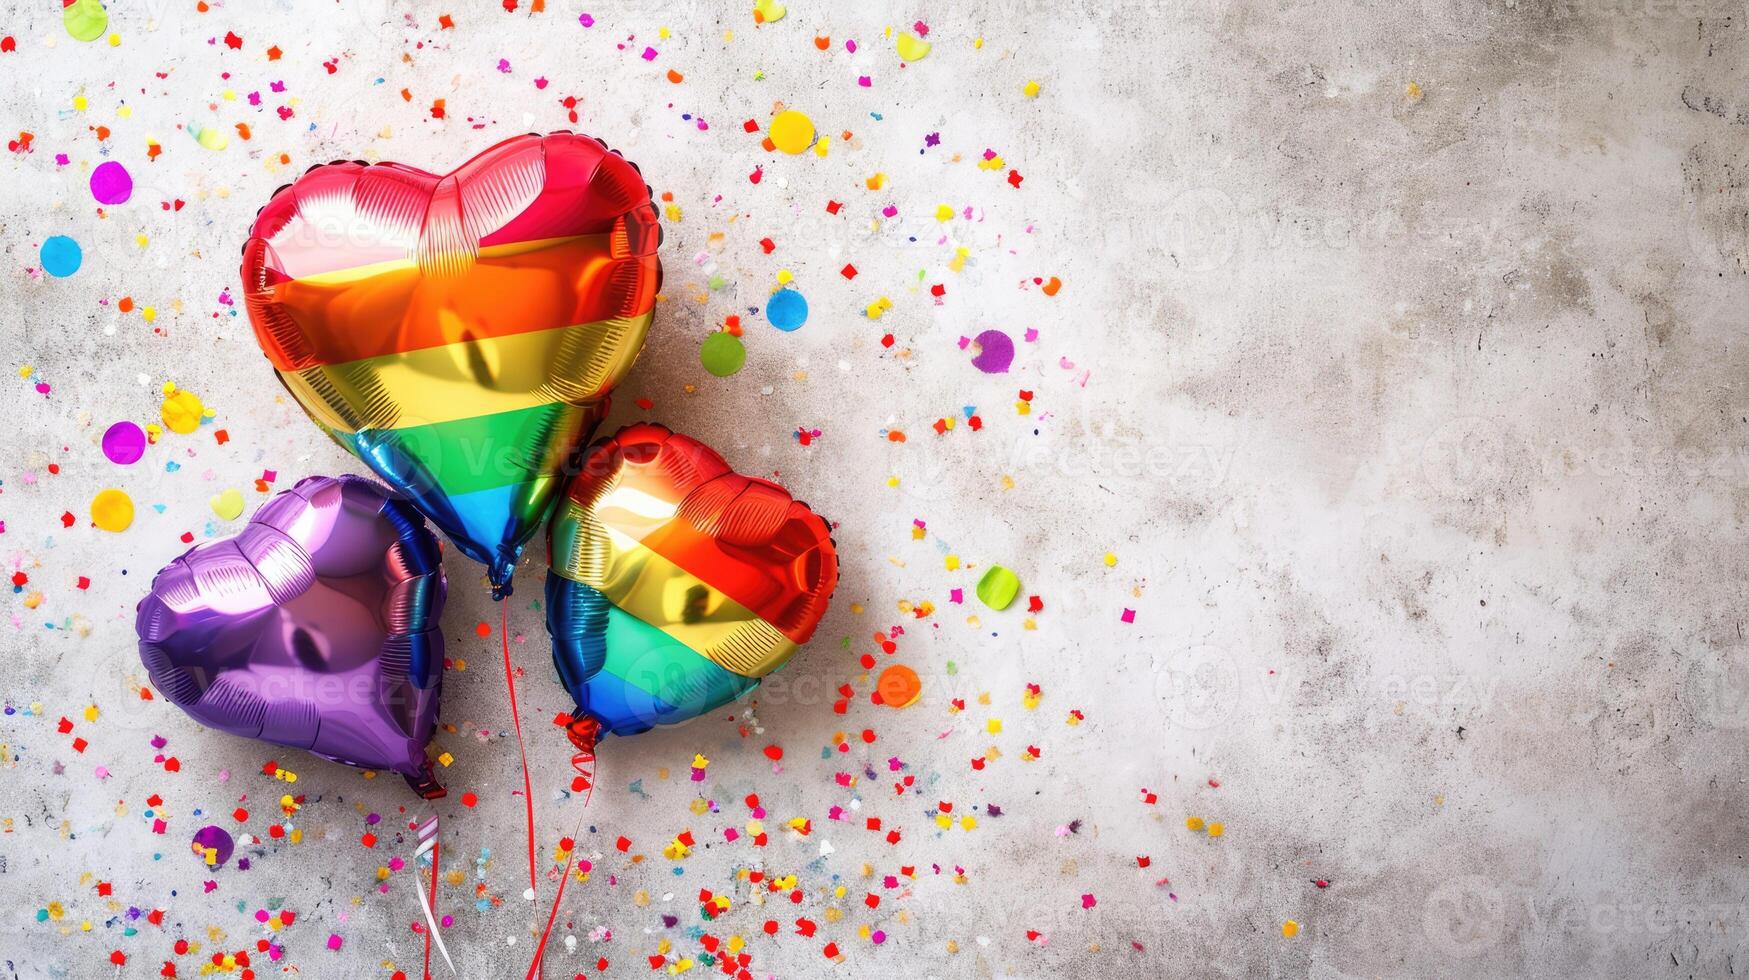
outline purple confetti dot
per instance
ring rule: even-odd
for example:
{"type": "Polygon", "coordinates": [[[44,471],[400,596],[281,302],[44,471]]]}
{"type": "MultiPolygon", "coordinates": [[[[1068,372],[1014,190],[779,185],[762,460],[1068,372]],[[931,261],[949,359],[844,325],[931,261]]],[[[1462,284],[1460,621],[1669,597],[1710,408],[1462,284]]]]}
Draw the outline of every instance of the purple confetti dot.
{"type": "Polygon", "coordinates": [[[141,428],[133,422],[124,420],[115,423],[106,430],[101,441],[102,451],[111,462],[121,465],[128,465],[138,461],[143,455],[147,442],[145,434],[141,428]]]}
{"type": "MultiPolygon", "coordinates": [[[[229,860],[233,852],[234,842],[232,836],[222,828],[215,825],[208,825],[196,832],[193,838],[193,845],[202,852],[209,849],[215,851],[214,862],[209,867],[216,868],[223,867],[229,860]]],[[[204,863],[204,852],[200,856],[204,863]]]]}
{"type": "Polygon", "coordinates": [[[93,172],[90,179],[90,190],[97,202],[104,205],[118,205],[126,202],[132,196],[133,184],[131,176],[123,165],[113,160],[99,165],[93,172]]]}
{"type": "Polygon", "coordinates": [[[996,330],[985,330],[974,339],[981,351],[972,361],[974,366],[985,373],[992,374],[1006,373],[1013,361],[1015,351],[1013,342],[1006,334],[996,330]]]}

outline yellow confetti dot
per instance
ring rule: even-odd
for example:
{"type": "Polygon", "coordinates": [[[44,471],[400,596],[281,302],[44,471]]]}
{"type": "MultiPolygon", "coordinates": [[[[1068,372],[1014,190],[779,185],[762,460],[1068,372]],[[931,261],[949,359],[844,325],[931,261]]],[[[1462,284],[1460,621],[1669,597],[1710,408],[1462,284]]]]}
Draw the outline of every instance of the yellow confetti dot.
{"type": "Polygon", "coordinates": [[[88,99],[83,95],[79,95],[74,97],[72,104],[75,111],[84,112],[88,109],[88,99]]]}
{"type": "Polygon", "coordinates": [[[815,134],[814,124],[807,115],[797,110],[787,110],[777,114],[771,122],[768,135],[777,149],[782,152],[793,155],[802,153],[813,143],[815,134]]]}
{"type": "Polygon", "coordinates": [[[996,734],[1002,732],[1002,723],[1000,719],[992,718],[987,721],[987,731],[991,734],[996,734]]]}
{"type": "Polygon", "coordinates": [[[166,397],[161,406],[161,416],[166,427],[171,431],[181,434],[193,433],[198,427],[206,409],[199,397],[191,391],[176,389],[171,385],[167,385],[166,397]]]}
{"type": "Polygon", "coordinates": [[[907,32],[901,32],[896,40],[896,48],[901,60],[908,62],[920,61],[928,55],[932,48],[930,43],[907,32]]]}
{"type": "Polygon", "coordinates": [[[950,220],[954,217],[954,210],[949,204],[939,204],[934,213],[937,222],[946,222],[950,220]]]}
{"type": "Polygon", "coordinates": [[[1193,832],[1199,832],[1205,829],[1205,825],[1204,820],[1200,817],[1192,816],[1186,820],[1186,827],[1193,832]]]}
{"type": "Polygon", "coordinates": [[[1282,935],[1287,938],[1292,938],[1298,935],[1301,928],[1299,923],[1295,920],[1289,919],[1284,922],[1281,928],[1282,935]]]}
{"type": "Polygon", "coordinates": [[[1029,80],[1023,88],[1023,94],[1028,98],[1037,98],[1040,92],[1041,88],[1037,81],[1029,80]]]}
{"type": "Polygon", "coordinates": [[[960,569],[960,560],[958,556],[950,554],[944,557],[945,569],[951,571],[960,569]]]}
{"type": "Polygon", "coordinates": [[[1103,560],[1105,565],[1108,567],[1114,567],[1117,563],[1117,556],[1113,553],[1108,552],[1104,556],[1103,560]]]}
{"type": "Polygon", "coordinates": [[[192,134],[200,145],[204,148],[215,152],[222,151],[228,147],[229,139],[225,131],[216,127],[202,127],[195,131],[191,128],[192,134]]]}
{"type": "Polygon", "coordinates": [[[25,364],[20,366],[18,372],[20,379],[28,379],[34,372],[34,365],[25,364]]]}
{"type": "Polygon", "coordinates": [[[245,506],[245,501],[240,491],[234,488],[229,488],[209,499],[209,505],[215,514],[222,519],[227,521],[236,519],[242,512],[245,506]]]}
{"type": "Polygon", "coordinates": [[[1410,102],[1420,102],[1424,97],[1424,93],[1421,87],[1414,81],[1407,82],[1405,93],[1410,102]]]}
{"type": "Polygon", "coordinates": [[[1219,838],[1224,832],[1224,824],[1219,822],[1213,822],[1208,825],[1207,829],[1208,833],[1211,838],[1219,838]]]}
{"type": "Polygon", "coordinates": [[[109,488],[101,491],[93,498],[90,509],[91,519],[100,529],[113,532],[119,532],[127,529],[132,523],[134,516],[134,504],[129,495],[119,489],[109,488]]]}

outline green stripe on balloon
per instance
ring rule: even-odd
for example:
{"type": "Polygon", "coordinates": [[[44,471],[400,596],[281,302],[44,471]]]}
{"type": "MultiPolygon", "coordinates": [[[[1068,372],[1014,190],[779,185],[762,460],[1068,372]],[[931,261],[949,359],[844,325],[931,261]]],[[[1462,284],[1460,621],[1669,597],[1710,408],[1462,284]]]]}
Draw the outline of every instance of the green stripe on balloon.
{"type": "Polygon", "coordinates": [[[736,675],[691,649],[659,629],[616,607],[610,607],[605,635],[607,654],[601,671],[677,709],[680,717],[663,718],[668,723],[695,716],[740,697],[758,686],[759,679],[736,675]]]}
{"type": "Polygon", "coordinates": [[[330,434],[346,448],[360,457],[370,456],[394,471],[399,483],[427,489],[435,488],[452,497],[524,483],[549,483],[573,440],[586,435],[601,406],[555,403],[523,409],[436,423],[350,433],[329,429],[330,434]]]}

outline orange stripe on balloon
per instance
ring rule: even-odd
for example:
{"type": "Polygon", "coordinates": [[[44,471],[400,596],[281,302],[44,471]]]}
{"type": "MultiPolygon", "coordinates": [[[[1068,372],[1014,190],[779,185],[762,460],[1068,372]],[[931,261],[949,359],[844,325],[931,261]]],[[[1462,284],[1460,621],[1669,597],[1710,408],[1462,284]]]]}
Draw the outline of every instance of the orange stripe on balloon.
{"type": "Polygon", "coordinates": [[[837,579],[837,566],[826,523],[777,484],[733,473],[719,455],[700,443],[653,424],[632,425],[594,446],[567,492],[573,510],[592,514],[605,526],[637,542],[749,610],[798,645],[808,641],[837,579]]]}
{"type": "Polygon", "coordinates": [[[653,308],[660,272],[655,254],[629,255],[608,234],[486,247],[464,273],[456,276],[424,276],[413,260],[400,260],[304,278],[270,282],[247,296],[260,342],[275,367],[285,372],[344,363],[417,350],[645,314],[653,308]]]}

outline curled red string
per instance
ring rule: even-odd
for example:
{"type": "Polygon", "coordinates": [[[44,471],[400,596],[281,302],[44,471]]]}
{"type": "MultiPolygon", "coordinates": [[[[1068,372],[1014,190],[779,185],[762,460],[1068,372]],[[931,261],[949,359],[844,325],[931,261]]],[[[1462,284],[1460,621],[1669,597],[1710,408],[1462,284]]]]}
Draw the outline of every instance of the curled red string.
{"type": "Polygon", "coordinates": [[[586,716],[582,718],[570,720],[566,726],[566,733],[576,752],[572,755],[571,763],[576,773],[572,781],[572,792],[584,792],[586,806],[592,792],[594,781],[595,747],[600,734],[600,723],[593,717],[586,716]]]}
{"type": "MultiPolygon", "coordinates": [[[[599,723],[592,717],[576,719],[561,714],[555,721],[566,728],[567,736],[576,750],[572,757],[572,764],[576,773],[572,782],[572,792],[583,792],[585,808],[591,798],[594,779],[595,747],[600,731],[599,723]]],[[[527,976],[532,979],[540,973],[544,955],[575,860],[576,836],[583,821],[580,813],[571,838],[566,862],[549,915],[527,976]]]]}

